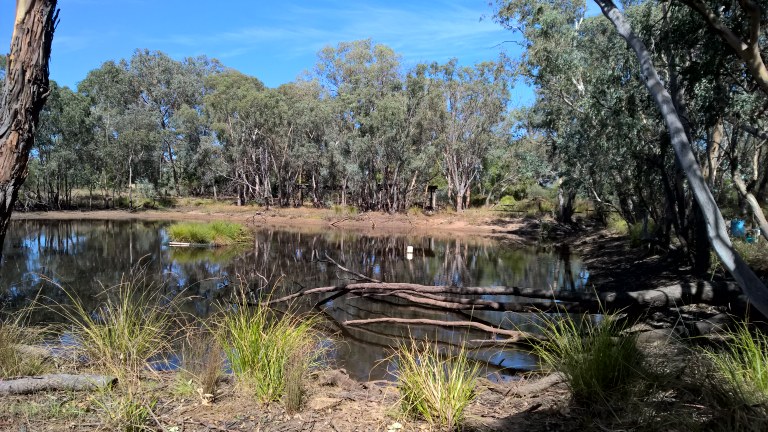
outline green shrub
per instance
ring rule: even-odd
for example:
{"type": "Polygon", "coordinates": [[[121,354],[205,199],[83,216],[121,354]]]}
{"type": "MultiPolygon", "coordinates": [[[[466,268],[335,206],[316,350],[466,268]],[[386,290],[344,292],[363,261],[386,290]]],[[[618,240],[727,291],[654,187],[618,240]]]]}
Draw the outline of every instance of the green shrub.
{"type": "Polygon", "coordinates": [[[396,375],[398,388],[401,399],[401,408],[405,414],[421,416],[430,424],[452,430],[460,427],[464,417],[464,411],[474,398],[479,366],[469,358],[467,350],[463,347],[454,355],[442,355],[437,344],[412,340],[399,346],[396,353],[397,370],[396,375]]]}
{"type": "Polygon", "coordinates": [[[642,376],[642,356],[637,346],[635,337],[620,334],[621,329],[614,315],[604,315],[599,323],[594,323],[588,315],[582,315],[578,322],[570,316],[559,316],[548,319],[539,328],[545,339],[535,346],[534,350],[546,367],[563,374],[575,401],[587,405],[594,404],[607,405],[614,397],[626,395],[632,383],[642,376]]]}
{"type": "Polygon", "coordinates": [[[174,223],[168,227],[168,234],[171,241],[201,244],[222,245],[227,245],[247,241],[250,237],[248,230],[240,224],[231,222],[219,221],[206,223],[188,222],[174,223]]]}
{"type": "Polygon", "coordinates": [[[346,206],[334,204],[330,207],[333,211],[335,216],[354,216],[358,214],[358,209],[354,206],[346,206]]]}
{"type": "Polygon", "coordinates": [[[734,247],[741,256],[755,271],[768,272],[768,242],[763,237],[759,237],[756,242],[751,243],[741,240],[734,240],[733,243],[734,247]]]}
{"type": "MultiPolygon", "coordinates": [[[[643,235],[643,222],[637,222],[628,226],[627,234],[628,234],[630,241],[630,246],[634,248],[642,245],[645,239],[643,235]]],[[[655,228],[655,224],[649,220],[647,227],[647,234],[650,236],[654,234],[655,228]]]]}
{"type": "Polygon", "coordinates": [[[262,402],[278,401],[284,396],[287,387],[299,385],[295,383],[286,384],[289,379],[303,379],[306,372],[320,357],[317,348],[318,336],[314,330],[317,318],[290,313],[277,316],[264,301],[250,307],[244,300],[232,310],[224,312],[216,324],[216,334],[234,374],[240,385],[249,390],[262,402]]]}
{"type": "Polygon", "coordinates": [[[514,196],[510,195],[505,195],[498,201],[498,205],[500,206],[504,206],[511,207],[515,205],[517,201],[514,196]]]}
{"type": "Polygon", "coordinates": [[[629,226],[627,222],[617,213],[609,213],[607,220],[607,229],[613,233],[619,235],[629,235],[629,226]]]}

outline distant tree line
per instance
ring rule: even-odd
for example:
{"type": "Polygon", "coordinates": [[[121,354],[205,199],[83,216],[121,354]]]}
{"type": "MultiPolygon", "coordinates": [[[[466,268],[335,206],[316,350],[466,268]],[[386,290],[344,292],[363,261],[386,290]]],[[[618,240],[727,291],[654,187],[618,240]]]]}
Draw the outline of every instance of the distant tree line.
{"type": "Polygon", "coordinates": [[[75,90],[55,85],[41,118],[27,180],[20,201],[22,205],[52,208],[115,205],[118,199],[132,206],[137,192],[152,196],[197,196],[226,197],[239,204],[255,203],[267,206],[354,206],[362,210],[403,211],[425,203],[427,186],[438,185],[443,204],[462,211],[476,199],[494,203],[518,182],[535,182],[550,172],[544,148],[516,131],[517,116],[508,109],[512,71],[504,58],[466,67],[453,60],[443,64],[421,64],[405,71],[398,56],[391,48],[362,39],[323,49],[313,70],[293,82],[269,89],[260,80],[223,66],[219,61],[201,56],[177,61],[158,51],[137,50],[129,60],[109,61],[88,73],[75,90]]]}

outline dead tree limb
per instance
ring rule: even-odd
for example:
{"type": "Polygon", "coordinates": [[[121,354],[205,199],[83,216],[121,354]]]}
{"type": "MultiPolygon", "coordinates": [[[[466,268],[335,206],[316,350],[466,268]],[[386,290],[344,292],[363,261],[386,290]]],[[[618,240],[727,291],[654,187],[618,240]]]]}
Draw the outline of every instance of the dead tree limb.
{"type": "Polygon", "coordinates": [[[369,282],[380,283],[382,281],[375,279],[371,278],[360,273],[349,269],[341,265],[333,259],[326,253],[325,256],[326,260],[334,265],[341,270],[356,276],[362,280],[365,280],[369,282]]]}
{"type": "Polygon", "coordinates": [[[527,380],[520,382],[509,390],[505,392],[505,396],[516,396],[523,397],[540,393],[558,384],[565,382],[566,377],[560,373],[554,373],[535,380],[527,380]]]}
{"type": "Polygon", "coordinates": [[[412,325],[424,325],[444,327],[468,327],[490,333],[507,336],[510,343],[517,343],[532,340],[537,340],[541,337],[526,332],[497,328],[476,322],[468,321],[444,321],[428,319],[410,319],[385,317],[387,318],[382,318],[351,320],[342,322],[343,325],[350,326],[356,326],[380,323],[388,323],[412,325]]]}
{"type": "Polygon", "coordinates": [[[100,375],[50,374],[32,377],[28,377],[6,380],[0,380],[0,396],[13,395],[28,394],[45,391],[73,391],[96,390],[104,388],[110,388],[117,383],[117,379],[113,377],[100,375]]]}

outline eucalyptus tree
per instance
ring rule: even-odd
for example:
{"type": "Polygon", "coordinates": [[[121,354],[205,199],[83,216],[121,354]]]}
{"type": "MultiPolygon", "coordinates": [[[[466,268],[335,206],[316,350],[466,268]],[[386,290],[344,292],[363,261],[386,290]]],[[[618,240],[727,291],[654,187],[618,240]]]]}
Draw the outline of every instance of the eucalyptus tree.
{"type": "Polygon", "coordinates": [[[34,143],[34,131],[38,121],[38,117],[48,95],[49,85],[48,67],[55,26],[58,17],[57,0],[28,0],[16,2],[14,30],[11,39],[10,54],[7,58],[0,103],[0,246],[3,243],[13,207],[17,199],[18,193],[27,175],[27,165],[30,151],[34,143]]]}
{"type": "MultiPolygon", "coordinates": [[[[178,147],[184,142],[184,136],[177,123],[176,114],[185,106],[200,108],[205,91],[204,81],[208,75],[220,72],[221,66],[217,61],[204,58],[190,58],[180,62],[159,51],[137,50],[128,63],[128,71],[132,76],[134,85],[139,92],[139,100],[146,105],[148,110],[154,114],[158,126],[161,132],[160,147],[163,155],[161,161],[169,165],[176,194],[181,195],[180,171],[176,160],[180,151],[178,147]]],[[[190,129],[187,133],[197,133],[197,129],[190,129]]]]}
{"type": "Polygon", "coordinates": [[[282,131],[279,135],[281,143],[274,162],[279,185],[278,191],[282,205],[302,205],[306,190],[314,206],[323,206],[325,195],[330,187],[329,173],[332,168],[326,138],[328,125],[331,121],[329,106],[323,99],[323,90],[316,80],[301,80],[280,86],[277,90],[284,101],[285,113],[282,131]]]}
{"type": "Polygon", "coordinates": [[[328,133],[329,148],[340,169],[333,175],[339,179],[341,191],[341,203],[345,206],[349,192],[355,197],[358,205],[366,209],[393,211],[401,210],[409,206],[419,178],[428,175],[429,161],[419,155],[424,155],[419,123],[424,88],[415,76],[407,77],[403,75],[399,56],[391,48],[365,40],[341,43],[334,47],[326,47],[320,52],[314,75],[328,95],[326,102],[332,111],[332,121],[328,133]]]}
{"type": "Polygon", "coordinates": [[[98,175],[97,182],[100,186],[104,197],[111,191],[113,195],[125,186],[128,173],[125,168],[129,165],[129,160],[123,153],[123,143],[118,132],[118,126],[129,107],[139,99],[139,92],[127,70],[128,66],[126,61],[115,62],[109,61],[103,64],[97,69],[90,71],[84,80],[79,83],[78,92],[89,98],[93,125],[93,132],[98,149],[96,157],[91,158],[87,162],[98,175]]]}
{"type": "Polygon", "coordinates": [[[51,93],[46,104],[40,115],[40,122],[36,131],[35,145],[30,168],[30,177],[24,187],[28,201],[33,197],[36,203],[58,208],[72,206],[72,192],[75,187],[85,187],[92,192],[95,186],[95,178],[91,168],[96,157],[89,98],[71,91],[68,87],[60,87],[51,81],[51,93]]]}
{"type": "Polygon", "coordinates": [[[500,127],[505,119],[506,106],[509,100],[508,75],[502,62],[484,62],[472,67],[459,67],[455,59],[443,65],[432,64],[432,75],[437,81],[442,99],[442,105],[437,115],[436,127],[437,145],[442,157],[442,165],[445,177],[455,197],[455,209],[459,212],[470,205],[470,191],[473,183],[478,181],[483,170],[489,151],[501,137],[500,127]]]}
{"type": "Polygon", "coordinates": [[[260,80],[230,69],[218,75],[210,76],[205,83],[212,90],[204,96],[205,108],[224,150],[229,172],[227,176],[236,191],[238,205],[244,205],[248,200],[259,199],[267,205],[271,204],[271,194],[270,169],[272,160],[266,141],[273,135],[266,129],[265,118],[268,113],[269,97],[268,90],[260,80]]]}
{"type": "MultiPolygon", "coordinates": [[[[544,111],[545,124],[557,121],[551,129],[551,137],[566,139],[567,146],[578,142],[579,135],[587,139],[581,141],[590,144],[602,138],[614,149],[630,150],[630,159],[657,168],[665,200],[664,216],[676,218],[675,231],[684,243],[693,241],[696,250],[706,252],[702,245],[711,244],[721,261],[762,313],[768,312],[768,291],[733,249],[720,211],[697,162],[697,156],[707,155],[705,148],[712,147],[706,137],[710,130],[722,135],[722,122],[699,124],[697,120],[712,118],[712,112],[724,111],[724,106],[715,104],[709,92],[702,92],[705,97],[697,97],[697,91],[720,82],[695,67],[705,58],[711,62],[713,45],[705,46],[684,36],[691,31],[690,15],[678,15],[679,11],[647,2],[626,8],[626,12],[635,25],[636,33],[629,22],[610,0],[596,0],[622,39],[605,31],[605,21],[583,19],[584,5],[579,2],[559,1],[544,3],[521,1],[499,2],[499,20],[509,26],[520,21],[528,42],[528,60],[541,56],[538,62],[542,69],[532,68],[538,83],[560,99],[566,108],[558,114],[556,106],[544,111]],[[625,42],[630,46],[636,59],[618,63],[587,55],[593,47],[613,47],[613,53],[622,50],[625,42]],[[551,83],[541,79],[548,72],[557,71],[558,60],[568,60],[570,55],[581,68],[565,67],[551,83]],[[551,42],[559,39],[554,34],[566,41],[574,54],[559,55],[551,42]],[[700,235],[685,236],[686,229],[681,223],[688,218],[692,214],[694,231],[706,233],[702,243],[700,235]],[[583,77],[609,77],[623,64],[628,72],[606,82],[583,77]],[[611,107],[616,100],[624,101],[624,110],[601,110],[611,107]],[[596,34],[587,32],[593,22],[604,29],[596,34]],[[674,166],[665,161],[670,151],[674,152],[674,166]],[[709,107],[710,113],[691,112],[696,108],[709,107]],[[583,127],[592,118],[605,122],[583,127]],[[638,83],[646,88],[645,96],[637,92],[638,83]],[[633,149],[633,139],[621,142],[635,136],[640,147],[633,149]],[[561,84],[572,82],[570,94],[561,84]],[[606,91],[614,97],[595,97],[606,91]],[[687,202],[693,202],[692,211],[687,213],[687,202]],[[653,42],[649,51],[643,39],[653,42]],[[570,135],[575,123],[578,135],[570,135]],[[569,95],[575,94],[588,96],[575,99],[569,95]],[[591,113],[586,117],[580,116],[585,112],[591,113]],[[628,121],[622,125],[625,114],[628,121]]],[[[659,188],[636,180],[632,183],[644,186],[646,191],[659,188]]],[[[731,87],[726,89],[726,104],[736,92],[731,87]]],[[[644,197],[644,190],[637,190],[632,194],[635,199],[644,197]]],[[[591,165],[590,161],[573,157],[571,161],[591,165]]],[[[646,200],[643,207],[650,209],[655,207],[646,200]]],[[[714,174],[715,166],[711,163],[709,174],[714,174]]],[[[608,171],[609,176],[615,174],[624,170],[608,171]]],[[[721,87],[714,85],[713,89],[723,91],[721,87]]],[[[697,258],[697,264],[707,261],[697,258]]]]}

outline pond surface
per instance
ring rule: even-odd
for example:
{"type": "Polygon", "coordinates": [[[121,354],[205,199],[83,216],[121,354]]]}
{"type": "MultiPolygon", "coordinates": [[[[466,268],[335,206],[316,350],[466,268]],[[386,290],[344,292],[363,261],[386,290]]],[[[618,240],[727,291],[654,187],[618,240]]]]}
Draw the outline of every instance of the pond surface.
{"type": "MultiPolygon", "coordinates": [[[[183,311],[202,317],[217,311],[222,302],[229,300],[234,289],[245,284],[252,290],[269,289],[277,282],[282,291],[294,292],[304,288],[335,285],[348,281],[349,276],[322,260],[326,254],[348,268],[386,282],[408,282],[429,285],[550,287],[566,290],[583,290],[588,276],[579,259],[562,250],[523,247],[513,243],[474,237],[363,234],[330,229],[299,231],[265,229],[256,231],[253,242],[237,248],[172,248],[167,246],[166,222],[142,221],[81,221],[13,220],[8,231],[0,271],[0,300],[10,308],[20,307],[39,294],[58,302],[67,302],[67,296],[58,286],[75,291],[91,308],[98,306],[98,295],[103,289],[116,284],[137,265],[144,265],[146,278],[167,296],[183,295],[183,311]],[[413,255],[406,253],[406,246],[413,246],[413,255]]],[[[336,343],[331,344],[331,357],[336,366],[345,368],[352,377],[363,380],[387,378],[387,358],[400,337],[406,335],[438,341],[445,346],[455,346],[465,339],[488,339],[488,335],[474,330],[380,324],[348,329],[337,324],[346,320],[383,317],[426,318],[441,320],[467,320],[470,314],[426,308],[400,301],[382,299],[339,297],[325,304],[321,312],[328,318],[328,325],[341,335],[336,343]]],[[[515,349],[485,348],[473,351],[472,356],[488,363],[488,373],[503,375],[536,367],[536,359],[525,351],[515,349]]],[[[474,319],[505,328],[535,328],[530,314],[476,311],[471,313],[474,319]]],[[[513,296],[483,296],[483,298],[508,302],[515,301],[513,296]]],[[[35,318],[40,321],[56,319],[39,313],[35,318]]]]}

